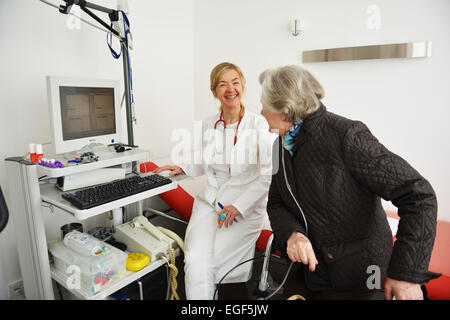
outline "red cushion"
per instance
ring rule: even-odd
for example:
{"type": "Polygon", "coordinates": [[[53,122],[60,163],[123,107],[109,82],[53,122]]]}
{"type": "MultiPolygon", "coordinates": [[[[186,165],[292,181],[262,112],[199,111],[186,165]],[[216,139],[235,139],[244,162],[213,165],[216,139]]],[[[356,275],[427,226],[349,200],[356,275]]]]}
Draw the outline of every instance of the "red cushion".
{"type": "Polygon", "coordinates": [[[260,251],[265,251],[266,245],[269,238],[272,233],[272,231],[270,230],[262,230],[260,235],[256,243],[256,249],[260,251]]]}
{"type": "MultiPolygon", "coordinates": [[[[256,243],[256,249],[263,252],[265,251],[268,240],[273,231],[270,230],[262,230],[258,239],[256,243]]],[[[273,254],[280,256],[280,252],[279,251],[275,251],[273,254]]]]}
{"type": "Polygon", "coordinates": [[[439,278],[435,279],[432,280],[425,284],[425,286],[427,290],[429,298],[433,300],[450,300],[450,277],[443,275],[442,274],[439,278]]]}
{"type": "MultiPolygon", "coordinates": [[[[178,214],[186,221],[188,222],[191,216],[194,198],[179,185],[176,189],[165,192],[157,195],[162,199],[178,214]]],[[[148,162],[140,164],[140,169],[141,173],[153,171],[159,167],[152,162],[148,162]]]]}
{"type": "Polygon", "coordinates": [[[169,206],[187,222],[188,222],[192,213],[192,209],[194,201],[194,198],[179,185],[176,189],[168,191],[159,195],[159,197],[165,201],[169,206]]]}

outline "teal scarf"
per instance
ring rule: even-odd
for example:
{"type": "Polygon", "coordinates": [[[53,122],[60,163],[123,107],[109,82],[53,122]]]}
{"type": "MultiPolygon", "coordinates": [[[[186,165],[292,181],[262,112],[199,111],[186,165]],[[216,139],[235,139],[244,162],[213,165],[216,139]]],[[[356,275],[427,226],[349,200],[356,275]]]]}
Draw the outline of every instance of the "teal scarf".
{"type": "Polygon", "coordinates": [[[295,145],[295,138],[299,135],[301,127],[303,123],[303,121],[299,121],[301,122],[293,123],[292,125],[287,132],[283,137],[283,147],[290,152],[290,153],[292,157],[293,152],[294,151],[292,151],[295,145]]]}

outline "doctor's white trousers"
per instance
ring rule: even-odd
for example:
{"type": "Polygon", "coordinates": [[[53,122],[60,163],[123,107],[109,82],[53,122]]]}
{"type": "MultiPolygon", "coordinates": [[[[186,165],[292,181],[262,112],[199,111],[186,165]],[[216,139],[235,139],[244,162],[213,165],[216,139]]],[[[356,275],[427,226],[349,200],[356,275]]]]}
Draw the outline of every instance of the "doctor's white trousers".
{"type": "MultiPolygon", "coordinates": [[[[226,229],[224,224],[221,229],[218,229],[218,210],[197,197],[194,202],[192,213],[186,232],[185,241],[185,286],[187,299],[208,300],[213,299],[216,285],[228,271],[241,262],[254,257],[255,243],[265,222],[260,213],[254,212],[247,213],[245,218],[238,216],[238,220],[226,229]]],[[[244,282],[250,280],[253,260],[240,266],[231,272],[221,283],[244,282]]]]}

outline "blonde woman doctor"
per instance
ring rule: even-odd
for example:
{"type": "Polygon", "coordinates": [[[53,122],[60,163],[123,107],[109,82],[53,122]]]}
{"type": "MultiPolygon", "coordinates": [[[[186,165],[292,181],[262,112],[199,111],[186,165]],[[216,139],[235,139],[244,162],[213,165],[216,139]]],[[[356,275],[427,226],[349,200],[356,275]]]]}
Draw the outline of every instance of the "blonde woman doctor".
{"type": "MultiPolygon", "coordinates": [[[[241,101],[245,86],[245,79],[239,67],[230,63],[221,63],[212,70],[210,77],[210,87],[213,94],[221,103],[219,113],[202,121],[201,163],[185,164],[178,166],[164,166],[157,169],[155,173],[171,169],[170,175],[185,173],[190,176],[206,175],[207,181],[206,187],[195,199],[190,220],[185,234],[185,286],[187,299],[209,300],[215,298],[216,285],[228,271],[240,263],[254,257],[255,244],[262,229],[271,229],[266,210],[267,196],[271,179],[272,145],[274,139],[270,133],[267,121],[260,115],[245,109],[241,101]]],[[[238,283],[247,281],[251,278],[252,260],[238,267],[223,279],[222,283],[238,283]]]]}

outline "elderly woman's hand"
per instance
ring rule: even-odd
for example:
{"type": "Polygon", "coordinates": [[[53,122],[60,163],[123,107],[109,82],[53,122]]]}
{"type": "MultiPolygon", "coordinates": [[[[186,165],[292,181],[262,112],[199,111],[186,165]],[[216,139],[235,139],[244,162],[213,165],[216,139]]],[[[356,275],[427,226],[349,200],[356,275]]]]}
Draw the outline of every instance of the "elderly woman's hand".
{"type": "Polygon", "coordinates": [[[423,300],[423,293],[421,287],[420,289],[420,284],[397,280],[389,278],[386,282],[385,287],[385,300],[392,300],[394,296],[398,300],[423,300]]]}
{"type": "Polygon", "coordinates": [[[287,242],[287,254],[291,261],[296,262],[300,262],[306,265],[309,265],[309,269],[311,272],[315,271],[315,268],[318,263],[314,251],[310,242],[308,238],[304,235],[298,232],[294,232],[289,238],[287,242]]]}

